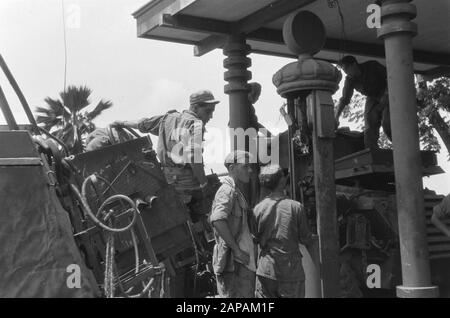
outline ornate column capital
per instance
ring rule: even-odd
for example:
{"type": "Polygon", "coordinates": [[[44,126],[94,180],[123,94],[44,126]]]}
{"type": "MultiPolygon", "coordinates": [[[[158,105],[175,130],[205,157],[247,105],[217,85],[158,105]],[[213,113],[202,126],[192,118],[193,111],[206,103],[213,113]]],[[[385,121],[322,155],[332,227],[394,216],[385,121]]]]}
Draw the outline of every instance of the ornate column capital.
{"type": "Polygon", "coordinates": [[[285,43],[292,52],[299,55],[298,61],[288,64],[278,71],[273,77],[273,84],[277,87],[277,91],[282,97],[286,97],[291,94],[303,92],[308,92],[314,89],[329,91],[333,93],[338,89],[338,85],[342,77],[341,73],[338,69],[328,62],[314,59],[313,55],[320,51],[324,45],[326,37],[325,27],[320,19],[314,13],[307,11],[301,11],[287,18],[283,28],[283,35],[285,43]]]}
{"type": "Polygon", "coordinates": [[[414,4],[408,3],[412,0],[385,0],[382,2],[381,13],[382,25],[380,29],[378,29],[377,34],[378,38],[385,38],[397,33],[408,33],[412,36],[417,35],[417,27],[416,23],[409,21],[416,17],[417,13],[416,8],[414,4]]]}
{"type": "Polygon", "coordinates": [[[251,72],[246,69],[251,66],[251,59],[247,57],[251,50],[250,46],[246,44],[246,40],[244,36],[234,35],[229,37],[228,41],[224,47],[223,52],[227,57],[224,61],[223,65],[227,70],[224,74],[224,78],[228,83],[225,87],[225,93],[228,94],[234,91],[244,91],[248,92],[249,88],[247,82],[252,77],[251,72]]]}
{"type": "Polygon", "coordinates": [[[333,93],[337,91],[339,83],[342,77],[341,73],[338,69],[328,62],[320,60],[317,60],[310,56],[301,56],[297,62],[290,63],[279,70],[273,77],[273,83],[277,88],[277,92],[283,97],[285,97],[291,93],[302,91],[309,91],[315,89],[329,91],[333,93]]]}

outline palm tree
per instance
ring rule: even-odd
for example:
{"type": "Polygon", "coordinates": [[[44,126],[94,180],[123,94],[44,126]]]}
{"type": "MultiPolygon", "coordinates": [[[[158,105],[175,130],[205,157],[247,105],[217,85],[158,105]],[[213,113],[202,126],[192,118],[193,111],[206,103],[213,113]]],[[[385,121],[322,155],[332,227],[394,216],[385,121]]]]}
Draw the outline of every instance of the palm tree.
{"type": "Polygon", "coordinates": [[[68,147],[72,154],[77,154],[83,152],[84,148],[83,140],[87,134],[96,129],[95,125],[92,121],[97,117],[105,110],[113,106],[112,101],[103,101],[102,99],[92,111],[80,112],[85,108],[90,105],[89,97],[93,91],[85,86],[69,86],[66,91],[59,93],[60,99],[53,99],[49,97],[45,98],[45,106],[36,108],[37,117],[36,118],[37,123],[63,141],[68,147]]]}

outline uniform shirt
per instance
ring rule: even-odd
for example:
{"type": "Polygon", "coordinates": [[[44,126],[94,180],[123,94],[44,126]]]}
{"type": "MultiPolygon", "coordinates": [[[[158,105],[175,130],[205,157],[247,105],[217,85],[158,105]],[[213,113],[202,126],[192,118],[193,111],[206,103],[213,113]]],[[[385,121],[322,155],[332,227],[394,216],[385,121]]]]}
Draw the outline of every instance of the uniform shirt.
{"type": "Polygon", "coordinates": [[[361,75],[357,77],[350,77],[346,76],[344,86],[340,103],[345,105],[349,104],[355,90],[368,97],[376,99],[380,98],[385,91],[387,86],[387,77],[386,68],[381,64],[376,61],[368,61],[358,65],[361,71],[361,75]]]}
{"type": "Polygon", "coordinates": [[[87,146],[86,147],[86,151],[91,151],[103,148],[104,147],[112,145],[118,142],[123,142],[134,139],[130,134],[123,130],[114,130],[108,131],[108,128],[97,128],[87,136],[86,141],[87,146]],[[111,136],[113,139],[115,140],[111,140],[111,136]]]}
{"type": "Polygon", "coordinates": [[[138,130],[143,133],[150,133],[159,136],[156,153],[163,166],[170,167],[182,167],[188,163],[202,163],[202,146],[204,130],[204,125],[200,118],[193,112],[189,110],[185,110],[181,114],[176,111],[170,111],[166,114],[149,118],[145,118],[138,122],[138,130]]]}
{"type": "Polygon", "coordinates": [[[450,218],[450,194],[444,198],[440,204],[436,205],[433,209],[434,213],[438,219],[441,219],[450,218]]]}
{"type": "MultiPolygon", "coordinates": [[[[249,270],[256,271],[255,248],[248,226],[247,219],[247,213],[251,213],[249,206],[244,196],[236,187],[234,181],[231,177],[224,177],[222,186],[218,189],[213,202],[210,218],[211,223],[221,220],[226,221],[232,235],[241,249],[250,255],[250,262],[246,266],[249,270]]],[[[215,245],[213,251],[213,267],[215,274],[220,274],[226,272],[234,272],[234,258],[231,249],[214,229],[215,245]]]]}
{"type": "Polygon", "coordinates": [[[257,275],[271,279],[286,282],[304,280],[304,275],[302,263],[302,256],[299,248],[299,244],[308,245],[312,242],[312,235],[307,224],[307,220],[302,206],[299,202],[284,198],[267,197],[255,206],[254,212],[257,224],[257,240],[259,245],[260,251],[257,270],[257,275]]]}

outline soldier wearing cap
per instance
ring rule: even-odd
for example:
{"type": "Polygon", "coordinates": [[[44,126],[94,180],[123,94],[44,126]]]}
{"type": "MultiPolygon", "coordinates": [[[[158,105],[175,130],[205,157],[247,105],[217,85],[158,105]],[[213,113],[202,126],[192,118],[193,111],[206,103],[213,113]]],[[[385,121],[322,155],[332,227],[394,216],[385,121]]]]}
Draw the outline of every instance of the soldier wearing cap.
{"type": "Polygon", "coordinates": [[[303,206],[298,202],[287,198],[284,192],[287,181],[287,177],[279,165],[269,165],[261,168],[259,177],[261,186],[269,193],[262,201],[255,206],[254,211],[256,222],[256,238],[259,249],[258,263],[256,281],[256,298],[300,298],[305,296],[305,277],[302,262],[302,255],[299,249],[299,244],[304,244],[311,254],[311,248],[316,236],[310,232],[303,206]]]}
{"type": "Polygon", "coordinates": [[[202,154],[202,148],[203,136],[206,124],[213,116],[215,105],[219,103],[210,91],[203,90],[190,95],[190,108],[180,113],[174,110],[170,111],[166,114],[143,119],[136,121],[117,121],[113,123],[113,127],[121,127],[126,126],[137,129],[143,133],[149,133],[159,136],[156,151],[168,183],[173,185],[180,196],[190,209],[192,218],[194,223],[210,211],[198,211],[198,209],[193,210],[192,206],[198,206],[197,202],[203,198],[207,184],[207,179],[205,175],[202,154]]]}
{"type": "Polygon", "coordinates": [[[251,230],[252,226],[253,215],[248,202],[243,193],[246,185],[250,180],[251,168],[249,163],[254,159],[248,152],[237,150],[229,154],[224,161],[230,176],[224,178],[222,185],[216,193],[211,212],[210,221],[214,229],[215,244],[212,263],[216,279],[219,297],[226,298],[254,298],[256,263],[256,251],[251,230]]]}
{"type": "Polygon", "coordinates": [[[256,82],[251,82],[250,84],[249,82],[250,89],[250,93],[249,91],[248,97],[250,104],[249,106],[250,110],[250,127],[255,129],[257,132],[261,132],[267,137],[271,137],[272,135],[270,131],[268,131],[266,127],[259,122],[255,109],[254,104],[258,101],[261,94],[261,92],[262,88],[260,84],[256,82]]]}

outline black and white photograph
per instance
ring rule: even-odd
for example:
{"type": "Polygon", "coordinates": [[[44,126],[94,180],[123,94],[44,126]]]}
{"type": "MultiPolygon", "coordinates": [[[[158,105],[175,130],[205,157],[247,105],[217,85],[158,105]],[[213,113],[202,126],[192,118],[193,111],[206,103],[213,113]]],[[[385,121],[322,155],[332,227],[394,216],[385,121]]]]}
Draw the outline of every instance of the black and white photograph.
{"type": "Polygon", "coordinates": [[[205,316],[215,313],[280,313],[290,307],[283,299],[309,299],[450,298],[450,0],[0,0],[0,298],[158,298],[168,314],[194,313],[205,316]]]}

